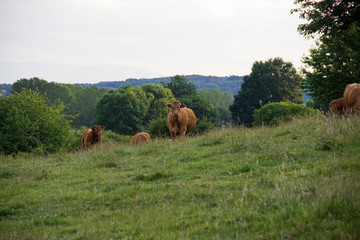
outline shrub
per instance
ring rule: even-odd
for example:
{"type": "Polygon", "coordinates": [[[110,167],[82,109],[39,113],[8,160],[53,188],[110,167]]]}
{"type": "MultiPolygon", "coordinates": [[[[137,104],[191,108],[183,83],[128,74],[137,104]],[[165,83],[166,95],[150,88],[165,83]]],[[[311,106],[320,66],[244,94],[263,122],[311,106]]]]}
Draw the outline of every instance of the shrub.
{"type": "Polygon", "coordinates": [[[153,137],[170,138],[170,135],[169,130],[166,124],[166,118],[158,118],[154,120],[153,120],[148,124],[149,134],[153,137]]]}
{"type": "Polygon", "coordinates": [[[0,152],[6,154],[12,154],[20,152],[26,152],[40,154],[52,153],[59,150],[68,135],[70,128],[70,116],[62,113],[65,108],[63,104],[48,106],[48,99],[37,91],[28,90],[24,90],[20,93],[16,93],[8,97],[4,97],[0,99],[0,152]]]}
{"type": "Polygon", "coordinates": [[[264,105],[259,109],[255,110],[253,116],[254,117],[253,126],[259,126],[263,124],[271,126],[276,125],[283,122],[290,121],[293,117],[297,116],[301,116],[314,115],[321,112],[317,110],[298,104],[290,102],[275,102],[277,103],[272,103],[264,105]]]}
{"type": "Polygon", "coordinates": [[[132,136],[125,135],[121,135],[114,132],[110,130],[107,130],[103,131],[103,143],[105,143],[109,141],[114,141],[118,143],[127,144],[125,143],[130,143],[131,141],[132,136]]]}
{"type": "Polygon", "coordinates": [[[215,125],[211,122],[206,119],[205,119],[198,121],[196,125],[194,130],[193,131],[194,134],[202,134],[211,130],[215,128],[215,125]]]}

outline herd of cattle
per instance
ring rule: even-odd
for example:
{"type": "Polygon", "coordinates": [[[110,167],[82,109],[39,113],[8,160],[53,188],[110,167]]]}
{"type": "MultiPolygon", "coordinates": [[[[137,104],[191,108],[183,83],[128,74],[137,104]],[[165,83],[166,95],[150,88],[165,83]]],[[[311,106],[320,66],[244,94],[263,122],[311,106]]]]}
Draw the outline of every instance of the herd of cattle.
{"type": "MultiPolygon", "coordinates": [[[[172,141],[178,138],[182,139],[194,129],[197,121],[196,117],[192,109],[188,108],[183,104],[178,101],[175,101],[171,104],[167,104],[167,108],[171,108],[171,112],[167,115],[166,123],[170,133],[172,141]]],[[[350,114],[353,112],[360,113],[360,84],[354,83],[347,85],[344,91],[343,98],[336,99],[331,101],[329,107],[330,114],[338,115],[344,113],[350,114]]],[[[90,128],[85,130],[82,137],[82,146],[85,151],[90,147],[96,145],[101,145],[102,141],[102,131],[105,127],[103,126],[95,125],[90,128]]],[[[145,144],[151,141],[151,138],[149,134],[145,132],[140,132],[133,136],[131,140],[131,145],[140,145],[145,144]]]]}
{"type": "MultiPolygon", "coordinates": [[[[195,127],[197,119],[191,108],[187,108],[185,104],[181,104],[179,101],[175,101],[171,104],[167,104],[167,108],[171,108],[171,111],[168,115],[166,121],[167,126],[170,132],[171,138],[173,141],[177,138],[183,139],[186,135],[192,132],[195,127]]],[[[88,150],[92,146],[97,146],[101,145],[102,141],[102,130],[106,127],[98,125],[95,125],[85,130],[82,136],[82,146],[84,150],[88,150]]],[[[149,134],[145,132],[140,132],[133,136],[131,140],[131,145],[140,145],[145,144],[151,141],[151,138],[149,134]]]]}
{"type": "Polygon", "coordinates": [[[360,113],[360,84],[354,83],[352,84],[348,84],[345,89],[344,92],[343,97],[331,101],[329,105],[329,112],[335,115],[338,115],[346,113],[348,114],[355,113],[360,113]]]}

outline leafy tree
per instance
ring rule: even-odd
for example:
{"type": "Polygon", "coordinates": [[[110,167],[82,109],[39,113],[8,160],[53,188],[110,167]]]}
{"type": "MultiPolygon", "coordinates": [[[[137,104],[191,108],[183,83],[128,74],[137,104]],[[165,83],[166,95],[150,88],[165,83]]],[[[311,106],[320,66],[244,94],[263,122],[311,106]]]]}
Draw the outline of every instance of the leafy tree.
{"type": "Polygon", "coordinates": [[[279,124],[283,122],[289,121],[296,116],[303,116],[314,115],[320,112],[319,111],[303,105],[290,102],[275,102],[277,103],[272,103],[264,105],[260,109],[256,109],[253,114],[254,118],[253,126],[261,126],[262,124],[271,126],[279,124]]]}
{"type": "Polygon", "coordinates": [[[117,89],[119,90],[114,91],[112,90],[101,99],[98,103],[96,107],[95,113],[98,124],[106,126],[106,129],[111,130],[117,133],[124,135],[132,135],[140,130],[144,122],[146,116],[149,109],[150,104],[153,100],[154,96],[151,94],[147,94],[142,88],[138,87],[132,87],[130,85],[117,89]]]}
{"type": "Polygon", "coordinates": [[[68,116],[62,113],[65,108],[64,104],[52,105],[48,105],[49,100],[37,91],[28,90],[24,90],[19,93],[15,92],[8,97],[0,99],[0,152],[6,154],[11,154],[21,152],[31,152],[39,154],[46,153],[52,153],[58,151],[67,136],[70,129],[70,121],[68,116]]]}
{"type": "Polygon", "coordinates": [[[309,56],[303,57],[303,62],[306,66],[303,70],[305,74],[304,88],[313,97],[315,106],[326,109],[330,101],[342,96],[346,85],[350,83],[359,82],[360,74],[360,2],[356,0],[348,0],[344,1],[332,0],[318,1],[300,0],[296,0],[295,3],[301,6],[291,12],[300,12],[300,18],[307,20],[307,23],[298,25],[298,30],[300,34],[306,37],[318,37],[315,48],[310,49],[309,56]]]}
{"type": "Polygon", "coordinates": [[[204,120],[214,122],[212,123],[217,123],[219,119],[219,114],[216,108],[207,100],[199,94],[195,94],[195,95],[188,96],[184,96],[179,99],[182,103],[193,110],[195,114],[198,121],[200,121],[204,120]]]}
{"type": "Polygon", "coordinates": [[[301,103],[302,101],[303,94],[300,89],[302,78],[296,71],[291,62],[286,62],[281,58],[274,58],[263,62],[256,61],[253,65],[251,74],[244,77],[244,81],[238,94],[234,96],[234,101],[230,108],[234,122],[250,126],[253,121],[253,111],[266,104],[274,102],[289,101],[297,103],[301,103]]]}
{"type": "Polygon", "coordinates": [[[166,105],[169,103],[172,103],[175,99],[170,89],[164,87],[159,85],[151,84],[146,84],[148,85],[143,85],[142,88],[148,95],[152,95],[153,99],[150,104],[149,109],[145,118],[144,123],[145,124],[146,124],[155,119],[160,118],[166,118],[166,117],[168,113],[168,109],[166,105]]]}
{"type": "Polygon", "coordinates": [[[203,89],[198,92],[202,96],[212,104],[213,104],[216,109],[217,109],[220,121],[224,121],[227,122],[231,121],[231,112],[229,111],[229,107],[232,103],[234,99],[234,98],[230,93],[221,91],[218,89],[215,88],[211,89],[203,89]]]}
{"type": "MultiPolygon", "coordinates": [[[[45,80],[34,77],[36,78],[24,79],[19,80],[13,84],[12,89],[12,93],[16,92],[20,92],[24,89],[36,91],[37,90],[42,94],[46,95],[48,99],[48,105],[58,104],[63,103],[64,105],[68,105],[74,103],[75,99],[74,94],[70,88],[75,87],[68,84],[63,84],[52,82],[48,82],[45,80]]],[[[69,113],[72,111],[68,108],[67,113],[69,113]]]]}
{"type": "Polygon", "coordinates": [[[195,85],[187,80],[185,76],[175,75],[177,76],[171,77],[171,78],[170,82],[166,83],[165,82],[161,82],[164,87],[169,88],[175,97],[176,98],[181,98],[179,97],[190,95],[190,96],[193,95],[197,94],[197,90],[195,85]]]}
{"type": "Polygon", "coordinates": [[[93,86],[88,88],[77,88],[74,94],[75,96],[75,100],[73,104],[69,106],[72,113],[77,115],[72,124],[73,127],[78,128],[81,126],[91,126],[95,124],[95,111],[96,105],[103,96],[108,93],[109,89],[105,88],[100,88],[100,90],[97,86],[93,86]]]}

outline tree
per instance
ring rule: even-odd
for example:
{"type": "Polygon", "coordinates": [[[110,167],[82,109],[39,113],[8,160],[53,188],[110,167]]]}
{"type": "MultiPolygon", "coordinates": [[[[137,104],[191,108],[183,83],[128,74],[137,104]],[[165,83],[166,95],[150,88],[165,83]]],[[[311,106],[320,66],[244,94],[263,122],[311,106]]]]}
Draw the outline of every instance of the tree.
{"type": "Polygon", "coordinates": [[[263,62],[256,61],[253,65],[251,74],[244,77],[244,81],[241,86],[241,90],[234,97],[234,102],[229,108],[232,114],[234,122],[240,124],[244,124],[249,127],[253,121],[253,113],[255,109],[257,109],[266,104],[274,102],[287,101],[298,103],[302,102],[303,95],[300,89],[302,78],[290,62],[286,62],[281,58],[274,58],[263,62]]]}
{"type": "Polygon", "coordinates": [[[218,89],[215,88],[211,89],[203,89],[198,92],[202,96],[212,104],[214,105],[218,112],[219,118],[220,121],[224,121],[227,122],[231,121],[231,112],[229,111],[229,107],[232,103],[234,99],[234,98],[230,93],[221,91],[218,89]]]}
{"type": "Polygon", "coordinates": [[[140,130],[144,122],[149,109],[150,104],[154,97],[152,94],[147,94],[142,88],[129,86],[122,87],[115,91],[112,90],[99,101],[96,107],[95,113],[97,121],[97,124],[105,126],[107,129],[123,135],[133,135],[140,130]]]}
{"type": "Polygon", "coordinates": [[[142,88],[148,95],[152,95],[153,99],[150,104],[149,109],[146,115],[144,122],[144,124],[147,124],[153,120],[159,118],[166,118],[167,115],[169,111],[166,105],[169,103],[172,103],[175,99],[170,89],[164,87],[159,85],[151,84],[147,84],[142,86],[142,88]]]}
{"type": "Polygon", "coordinates": [[[171,78],[170,82],[167,83],[161,82],[163,86],[170,89],[173,94],[177,99],[183,96],[189,95],[193,95],[197,94],[197,90],[195,85],[187,80],[185,76],[175,75],[177,76],[171,77],[171,78]]]}
{"type": "Polygon", "coordinates": [[[103,96],[109,92],[109,89],[105,88],[98,88],[97,86],[93,86],[88,88],[77,88],[75,94],[75,100],[73,104],[68,107],[71,109],[72,114],[76,114],[76,118],[73,120],[72,127],[78,128],[84,126],[90,127],[96,123],[95,115],[95,111],[96,105],[103,96]]]}
{"type": "Polygon", "coordinates": [[[314,100],[314,105],[326,109],[331,100],[342,97],[345,88],[348,83],[360,82],[360,2],[356,0],[348,0],[344,1],[334,0],[317,1],[301,0],[296,0],[295,3],[300,5],[300,7],[291,11],[300,13],[300,18],[307,20],[307,23],[298,25],[298,30],[300,34],[306,37],[318,37],[315,48],[310,49],[309,55],[303,58],[303,63],[307,66],[302,70],[305,74],[304,89],[307,90],[314,100]]]}
{"type": "MultiPolygon", "coordinates": [[[[24,89],[35,91],[37,90],[48,98],[48,105],[58,104],[63,103],[64,105],[68,105],[74,103],[75,99],[74,93],[72,91],[70,87],[77,88],[68,84],[61,84],[53,82],[47,82],[46,80],[40,79],[35,77],[30,79],[22,79],[15,82],[12,87],[12,93],[16,92],[20,92],[24,89]]],[[[69,113],[72,111],[68,108],[65,112],[69,113]]]]}
{"type": "Polygon", "coordinates": [[[52,105],[48,105],[49,100],[37,91],[27,90],[23,90],[21,93],[15,92],[8,97],[2,98],[0,100],[0,152],[6,154],[11,154],[21,152],[32,152],[40,154],[45,153],[52,153],[59,150],[68,134],[70,129],[70,116],[66,115],[62,113],[65,108],[64,104],[52,105]]]}

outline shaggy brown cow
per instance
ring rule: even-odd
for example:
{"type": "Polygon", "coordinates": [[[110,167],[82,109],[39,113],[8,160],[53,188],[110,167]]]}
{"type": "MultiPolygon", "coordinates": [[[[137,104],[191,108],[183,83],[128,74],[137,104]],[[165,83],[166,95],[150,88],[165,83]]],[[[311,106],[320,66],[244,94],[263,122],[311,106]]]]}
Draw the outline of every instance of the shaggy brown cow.
{"type": "Polygon", "coordinates": [[[142,132],[138,133],[132,137],[131,144],[134,145],[141,145],[146,144],[150,142],[151,142],[151,138],[149,134],[145,132],[142,132]]]}
{"type": "Polygon", "coordinates": [[[191,133],[194,128],[195,128],[196,122],[196,117],[194,113],[190,108],[186,108],[186,106],[178,101],[175,101],[171,104],[167,104],[167,107],[171,108],[171,111],[168,116],[166,122],[170,132],[172,140],[175,140],[176,136],[182,139],[184,138],[186,134],[191,133]]]}
{"type": "Polygon", "coordinates": [[[358,113],[360,113],[360,84],[354,83],[352,84],[348,84],[345,89],[344,94],[344,100],[346,108],[347,113],[349,114],[353,112],[358,113]]]}
{"type": "Polygon", "coordinates": [[[344,113],[345,113],[345,109],[346,109],[345,105],[344,98],[337,98],[339,99],[332,100],[329,105],[329,111],[331,114],[338,115],[344,113]]]}
{"type": "Polygon", "coordinates": [[[88,150],[89,147],[93,145],[98,145],[99,147],[102,143],[102,130],[106,127],[98,125],[95,125],[85,130],[82,137],[82,146],[84,150],[88,150]]]}

